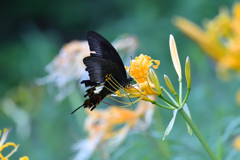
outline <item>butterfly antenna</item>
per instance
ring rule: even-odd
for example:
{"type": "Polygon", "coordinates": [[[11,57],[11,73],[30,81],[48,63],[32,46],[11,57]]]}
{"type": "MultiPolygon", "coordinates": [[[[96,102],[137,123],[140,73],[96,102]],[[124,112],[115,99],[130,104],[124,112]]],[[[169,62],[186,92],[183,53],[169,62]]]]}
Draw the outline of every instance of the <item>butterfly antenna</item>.
{"type": "Polygon", "coordinates": [[[79,107],[75,109],[75,110],[70,113],[72,114],[76,112],[76,111],[82,107],[83,106],[79,106],[79,107]]]}
{"type": "MultiPolygon", "coordinates": [[[[132,55],[131,57],[130,55],[131,59],[130,64],[129,73],[131,73],[131,63],[133,59],[132,55]]],[[[131,98],[127,95],[133,107],[134,108],[135,108],[134,104],[132,102],[131,98]]],[[[131,77],[132,77],[130,74],[128,75],[131,77]]]]}
{"type": "Polygon", "coordinates": [[[132,77],[130,74],[131,72],[131,66],[132,60],[132,56],[130,56],[131,58],[129,71],[129,76],[132,77]]]}

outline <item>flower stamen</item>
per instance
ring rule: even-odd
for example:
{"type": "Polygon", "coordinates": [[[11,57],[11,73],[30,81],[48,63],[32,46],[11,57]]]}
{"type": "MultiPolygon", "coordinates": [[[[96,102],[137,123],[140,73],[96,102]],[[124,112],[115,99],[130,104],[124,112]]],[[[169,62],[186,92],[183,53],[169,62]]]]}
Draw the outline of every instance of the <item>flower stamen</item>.
{"type": "MultiPolygon", "coordinates": [[[[132,102],[126,103],[128,102],[124,102],[128,105],[122,106],[115,106],[118,107],[127,107],[134,104],[138,102],[144,98],[142,95],[141,97],[140,97],[136,100],[132,102]]],[[[114,99],[113,99],[111,96],[111,99],[116,100],[118,102],[123,103],[119,101],[118,100],[114,99]]]]}

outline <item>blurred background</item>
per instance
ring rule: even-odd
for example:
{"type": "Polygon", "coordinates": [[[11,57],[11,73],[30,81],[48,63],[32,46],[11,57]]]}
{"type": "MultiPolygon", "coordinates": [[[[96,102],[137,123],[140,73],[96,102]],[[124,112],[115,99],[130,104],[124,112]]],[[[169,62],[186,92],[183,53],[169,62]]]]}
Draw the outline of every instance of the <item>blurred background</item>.
{"type": "MultiPolygon", "coordinates": [[[[226,158],[234,150],[233,145],[235,137],[240,134],[238,120],[240,109],[236,102],[236,94],[239,88],[239,80],[236,75],[231,81],[226,82],[219,79],[216,74],[215,61],[205,55],[198,45],[187,37],[173,25],[172,18],[177,15],[184,17],[201,26],[204,19],[211,19],[218,15],[220,7],[225,6],[231,10],[235,0],[210,1],[202,0],[190,1],[186,0],[160,1],[153,0],[127,1],[118,0],[112,1],[81,1],[77,0],[61,1],[33,1],[29,0],[19,1],[0,1],[0,17],[1,21],[0,30],[0,129],[14,127],[7,141],[20,144],[19,150],[10,158],[15,160],[24,155],[33,160],[47,159],[51,160],[56,159],[62,160],[71,159],[76,152],[71,149],[76,142],[85,139],[88,134],[84,130],[84,121],[87,115],[82,108],[73,115],[69,115],[73,110],[83,103],[84,88],[78,89],[79,80],[74,82],[76,89],[60,101],[56,101],[57,91],[53,84],[37,85],[36,80],[49,74],[44,69],[58,54],[63,45],[73,40],[86,40],[86,31],[91,30],[98,32],[111,42],[120,35],[127,34],[137,37],[138,41],[138,46],[135,56],[144,53],[161,62],[159,69],[155,70],[158,76],[161,85],[166,87],[163,75],[167,74],[176,88],[178,87],[177,75],[172,64],[169,48],[169,35],[173,34],[176,42],[181,63],[184,69],[186,57],[190,56],[192,76],[192,89],[187,103],[192,115],[192,119],[215,153],[219,147],[219,143],[223,146],[221,154],[226,158]],[[229,125],[233,125],[230,136],[221,144],[221,139],[229,125]]],[[[108,159],[142,159],[146,160],[153,159],[173,159],[177,160],[190,159],[208,159],[208,155],[194,134],[190,136],[187,131],[184,119],[178,115],[172,131],[166,139],[167,147],[170,152],[170,157],[163,157],[155,142],[162,142],[162,136],[152,136],[148,133],[129,134],[121,146],[132,146],[122,153],[115,152],[118,156],[114,155],[108,159]]],[[[163,132],[158,126],[165,129],[172,117],[172,112],[156,107],[153,122],[149,130],[163,132]]],[[[90,159],[101,159],[101,150],[95,150],[90,159]]],[[[184,78],[183,85],[186,92],[186,82],[184,78]]],[[[8,152],[7,148],[3,153],[8,152]]],[[[85,80],[88,75],[84,75],[85,80]]]]}

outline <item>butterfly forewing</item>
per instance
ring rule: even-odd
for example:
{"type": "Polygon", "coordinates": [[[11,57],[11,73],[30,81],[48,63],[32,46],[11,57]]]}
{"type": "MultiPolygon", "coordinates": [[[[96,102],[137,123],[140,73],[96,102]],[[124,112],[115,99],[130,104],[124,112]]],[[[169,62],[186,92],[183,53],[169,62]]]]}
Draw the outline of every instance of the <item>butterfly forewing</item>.
{"type": "Polygon", "coordinates": [[[119,55],[115,49],[111,44],[110,42],[109,42],[103,37],[99,34],[93,31],[88,31],[87,33],[87,37],[90,48],[90,51],[94,51],[96,55],[96,56],[101,57],[105,59],[107,59],[115,63],[121,72],[122,73],[125,75],[125,79],[127,78],[126,75],[126,71],[124,67],[123,63],[119,55]]]}

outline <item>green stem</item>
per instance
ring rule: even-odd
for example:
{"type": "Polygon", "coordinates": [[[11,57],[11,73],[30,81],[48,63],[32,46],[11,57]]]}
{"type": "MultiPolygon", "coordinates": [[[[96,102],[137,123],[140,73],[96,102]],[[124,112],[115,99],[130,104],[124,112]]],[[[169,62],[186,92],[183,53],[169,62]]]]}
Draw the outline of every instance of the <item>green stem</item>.
{"type": "Polygon", "coordinates": [[[175,108],[171,108],[160,104],[153,100],[152,102],[151,100],[151,103],[163,108],[170,110],[175,110],[175,108]]]}
{"type": "Polygon", "coordinates": [[[179,99],[180,107],[182,107],[182,78],[179,78],[179,99]]]}
{"type": "Polygon", "coordinates": [[[179,107],[180,105],[179,98],[177,93],[175,91],[174,97],[175,95],[178,105],[179,107]]]}
{"type": "Polygon", "coordinates": [[[178,107],[179,109],[179,107],[170,102],[161,95],[159,95],[159,99],[160,97],[164,102],[170,106],[171,106],[177,109],[178,107]]]}
{"type": "MultiPolygon", "coordinates": [[[[166,89],[162,88],[163,90],[172,101],[172,103],[173,101],[175,105],[178,106],[178,104],[167,91],[166,89]]],[[[161,97],[160,96],[160,98],[161,98],[161,97]]]]}
{"type": "Polygon", "coordinates": [[[187,87],[187,93],[182,104],[183,106],[185,104],[188,98],[191,88],[192,87],[187,87]]]}
{"type": "Polygon", "coordinates": [[[196,135],[203,146],[207,152],[209,156],[210,156],[212,160],[217,160],[217,158],[209,146],[204,138],[201,134],[197,127],[195,125],[185,112],[183,109],[180,109],[179,111],[182,115],[183,117],[191,128],[196,135]]]}

